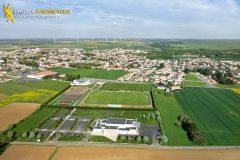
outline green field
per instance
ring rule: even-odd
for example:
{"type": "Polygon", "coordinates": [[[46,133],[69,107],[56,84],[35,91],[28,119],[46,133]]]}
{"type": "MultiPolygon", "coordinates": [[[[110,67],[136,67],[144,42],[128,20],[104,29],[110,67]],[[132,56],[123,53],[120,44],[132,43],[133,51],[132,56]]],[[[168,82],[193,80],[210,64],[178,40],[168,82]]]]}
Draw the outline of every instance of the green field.
{"type": "Polygon", "coordinates": [[[131,105],[150,105],[151,103],[151,98],[149,93],[139,92],[114,92],[98,91],[94,91],[96,92],[92,92],[86,100],[85,103],[94,104],[114,104],[131,105]]]}
{"type": "Polygon", "coordinates": [[[204,82],[195,75],[196,74],[191,73],[187,75],[182,85],[184,87],[206,87],[207,85],[208,84],[204,82]]]}
{"type": "Polygon", "coordinates": [[[173,96],[165,96],[162,90],[158,90],[156,93],[156,99],[158,108],[161,114],[161,116],[166,134],[166,135],[168,138],[168,145],[173,146],[184,146],[193,145],[193,144],[188,138],[185,131],[182,129],[178,120],[177,117],[184,114],[184,113],[181,107],[173,96]]]}
{"type": "Polygon", "coordinates": [[[174,44],[171,46],[178,47],[184,49],[217,49],[215,50],[224,49],[240,49],[240,41],[238,40],[197,40],[195,41],[185,41],[181,44],[174,44]]]}
{"type": "Polygon", "coordinates": [[[191,73],[190,73],[186,76],[185,80],[197,81],[201,81],[195,74],[191,73]]]}
{"type": "MultiPolygon", "coordinates": [[[[185,88],[184,90],[176,93],[175,94],[178,103],[182,108],[185,114],[191,117],[191,118],[197,125],[199,129],[203,136],[207,139],[208,145],[240,145],[240,95],[229,90],[221,89],[194,88],[185,88]]],[[[172,105],[169,103],[169,107],[172,105]]]]}
{"type": "Polygon", "coordinates": [[[0,106],[3,106],[13,102],[25,102],[38,103],[42,104],[44,103],[55,95],[60,91],[64,89],[69,86],[69,83],[65,82],[56,81],[48,80],[42,80],[44,81],[30,82],[15,82],[11,81],[2,83],[0,83],[0,93],[8,96],[7,97],[6,99],[0,100],[0,106]]]}
{"type": "Polygon", "coordinates": [[[204,82],[200,81],[184,81],[182,85],[184,87],[205,87],[208,85],[204,82]]]}
{"type": "Polygon", "coordinates": [[[17,125],[13,130],[14,131],[16,131],[17,136],[21,137],[22,133],[32,130],[33,130],[38,127],[40,127],[40,126],[46,119],[46,118],[57,111],[57,108],[49,108],[45,107],[37,111],[33,114],[27,118],[22,122],[17,125]]]}
{"type": "Polygon", "coordinates": [[[106,83],[101,89],[101,90],[116,91],[122,91],[120,90],[125,91],[148,91],[146,92],[150,91],[150,84],[144,84],[128,83],[106,83]]]}
{"type": "Polygon", "coordinates": [[[55,68],[51,70],[62,74],[81,75],[79,76],[87,78],[105,79],[114,80],[118,79],[118,78],[123,76],[128,73],[126,71],[118,70],[110,70],[110,71],[98,69],[82,69],[66,68],[55,68]]]}

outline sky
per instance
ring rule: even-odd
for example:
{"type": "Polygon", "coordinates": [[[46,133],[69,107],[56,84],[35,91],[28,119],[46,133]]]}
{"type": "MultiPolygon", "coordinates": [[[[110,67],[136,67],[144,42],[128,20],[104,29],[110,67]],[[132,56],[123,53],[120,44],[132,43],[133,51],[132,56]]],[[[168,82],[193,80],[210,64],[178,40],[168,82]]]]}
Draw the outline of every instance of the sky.
{"type": "Polygon", "coordinates": [[[93,38],[159,38],[176,39],[180,38],[201,39],[240,39],[240,0],[0,0],[0,6],[10,4],[13,10],[28,9],[71,9],[71,15],[60,16],[60,18],[40,20],[38,19],[19,19],[15,18],[15,24],[7,23],[1,10],[0,11],[0,39],[11,38],[93,38]]]}

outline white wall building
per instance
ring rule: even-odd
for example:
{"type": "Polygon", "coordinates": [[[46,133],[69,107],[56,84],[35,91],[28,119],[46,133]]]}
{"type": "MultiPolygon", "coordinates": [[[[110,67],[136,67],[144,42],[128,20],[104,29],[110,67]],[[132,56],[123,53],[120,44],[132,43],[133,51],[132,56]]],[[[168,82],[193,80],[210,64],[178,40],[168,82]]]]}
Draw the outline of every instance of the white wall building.
{"type": "Polygon", "coordinates": [[[84,86],[93,84],[92,81],[88,80],[83,80],[78,79],[74,80],[71,84],[72,85],[84,86]]]}
{"type": "Polygon", "coordinates": [[[139,135],[139,133],[140,123],[135,119],[116,118],[109,118],[107,119],[101,119],[97,120],[95,124],[91,133],[91,135],[105,136],[106,137],[116,142],[118,135],[139,135]]]}

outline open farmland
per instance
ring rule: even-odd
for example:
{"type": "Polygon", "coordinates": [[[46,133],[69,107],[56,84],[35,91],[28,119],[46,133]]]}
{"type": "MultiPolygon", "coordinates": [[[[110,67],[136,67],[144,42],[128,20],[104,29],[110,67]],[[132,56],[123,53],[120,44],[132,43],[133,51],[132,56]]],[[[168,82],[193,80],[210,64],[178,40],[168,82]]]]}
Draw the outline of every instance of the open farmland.
{"type": "Polygon", "coordinates": [[[13,124],[17,122],[18,120],[22,120],[23,119],[32,113],[41,106],[39,104],[25,103],[13,103],[6,106],[0,108],[0,131],[6,130],[9,124],[13,124]]]}
{"type": "Polygon", "coordinates": [[[122,91],[120,90],[125,91],[144,91],[142,92],[146,91],[146,92],[150,91],[150,84],[144,84],[128,83],[107,83],[100,89],[104,90],[115,91],[122,91]]]}
{"type": "Polygon", "coordinates": [[[44,146],[26,145],[12,145],[5,151],[3,155],[0,156],[0,160],[49,160],[49,159],[51,155],[56,149],[56,147],[52,146],[44,146]]]}
{"type": "Polygon", "coordinates": [[[178,146],[193,145],[193,144],[188,138],[185,132],[181,127],[182,126],[178,126],[175,124],[179,124],[177,117],[184,114],[184,112],[181,107],[173,96],[165,96],[163,91],[161,90],[157,90],[155,93],[155,97],[158,108],[161,114],[161,116],[166,134],[166,135],[168,138],[168,145],[174,146],[178,146]]]}
{"type": "Polygon", "coordinates": [[[131,105],[151,105],[151,98],[149,93],[139,92],[115,92],[99,91],[95,91],[90,94],[85,101],[85,103],[94,104],[114,104],[131,105]]]}
{"type": "Polygon", "coordinates": [[[237,160],[240,155],[239,149],[225,150],[189,150],[185,149],[179,150],[171,150],[163,149],[165,150],[151,149],[147,149],[125,148],[117,148],[97,147],[60,147],[56,154],[54,156],[52,160],[108,160],[154,160],[152,159],[161,160],[220,160],[218,159],[225,160],[237,160]]]}
{"type": "Polygon", "coordinates": [[[55,95],[60,91],[64,89],[69,86],[69,83],[65,82],[46,80],[42,80],[44,81],[30,82],[15,82],[11,81],[2,83],[0,85],[0,93],[8,96],[2,100],[0,100],[0,106],[2,106],[15,102],[21,102],[38,103],[42,104],[44,103],[55,95]]]}
{"type": "Polygon", "coordinates": [[[240,145],[240,95],[237,94],[229,90],[221,89],[194,88],[185,88],[184,90],[179,92],[175,93],[175,97],[186,115],[190,116],[192,120],[196,123],[199,129],[203,136],[207,139],[208,145],[240,145]]]}
{"type": "Polygon", "coordinates": [[[105,79],[114,80],[118,79],[118,78],[123,76],[128,73],[126,71],[118,70],[110,70],[110,71],[98,69],[82,69],[66,68],[55,68],[51,70],[62,74],[79,75],[82,77],[88,78],[105,79]]]}

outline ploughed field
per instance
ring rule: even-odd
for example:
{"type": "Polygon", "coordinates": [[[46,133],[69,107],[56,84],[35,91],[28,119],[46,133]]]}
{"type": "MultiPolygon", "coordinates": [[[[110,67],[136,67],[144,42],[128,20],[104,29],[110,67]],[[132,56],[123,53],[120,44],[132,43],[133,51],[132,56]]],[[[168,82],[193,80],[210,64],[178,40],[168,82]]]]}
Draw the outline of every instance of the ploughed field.
{"type": "Polygon", "coordinates": [[[240,95],[230,90],[222,89],[192,88],[186,88],[183,90],[175,93],[175,97],[178,103],[181,107],[183,111],[186,115],[190,116],[194,123],[196,123],[200,131],[207,140],[208,145],[240,145],[240,95]]]}
{"type": "Polygon", "coordinates": [[[40,108],[40,106],[39,104],[29,103],[12,103],[8,105],[0,108],[0,131],[3,131],[8,128],[8,125],[13,124],[14,124],[18,121],[23,119],[33,113],[36,109],[40,108]]]}
{"type": "Polygon", "coordinates": [[[154,159],[163,160],[174,160],[172,159],[181,160],[220,160],[218,159],[225,160],[235,160],[239,158],[240,154],[239,149],[218,149],[216,150],[212,149],[208,150],[202,149],[201,150],[183,149],[176,150],[170,149],[147,149],[125,148],[120,148],[98,147],[60,147],[48,146],[26,145],[11,145],[7,150],[1,157],[0,155],[0,160],[28,160],[32,159],[37,160],[50,160],[48,159],[57,160],[130,160],[150,160],[154,159]]]}

